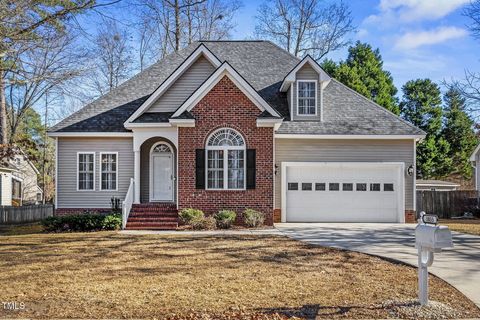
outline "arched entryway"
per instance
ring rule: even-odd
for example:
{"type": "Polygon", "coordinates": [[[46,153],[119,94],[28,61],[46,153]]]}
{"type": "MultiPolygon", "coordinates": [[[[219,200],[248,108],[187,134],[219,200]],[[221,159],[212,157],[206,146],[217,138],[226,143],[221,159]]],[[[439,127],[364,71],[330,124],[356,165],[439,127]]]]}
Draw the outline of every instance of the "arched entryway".
{"type": "Polygon", "coordinates": [[[165,139],[161,138],[152,138],[145,141],[141,147],[141,168],[140,203],[155,202],[174,202],[176,198],[176,152],[173,144],[165,139]]]}

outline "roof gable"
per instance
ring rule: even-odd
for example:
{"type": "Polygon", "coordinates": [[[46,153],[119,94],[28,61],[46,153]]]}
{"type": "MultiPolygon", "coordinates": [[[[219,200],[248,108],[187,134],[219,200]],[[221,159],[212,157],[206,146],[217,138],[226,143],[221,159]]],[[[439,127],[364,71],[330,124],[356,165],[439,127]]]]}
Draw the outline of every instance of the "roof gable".
{"type": "Polygon", "coordinates": [[[205,57],[212,65],[216,67],[220,66],[220,60],[208,50],[204,44],[200,44],[168,78],[150,95],[146,101],[142,103],[138,109],[126,120],[124,124],[126,127],[136,119],[144,112],[148,110],[171,86],[184,75],[186,71],[200,59],[200,57],[205,57]]]}
{"type": "Polygon", "coordinates": [[[186,111],[192,110],[197,103],[225,76],[229,77],[232,82],[262,111],[268,112],[271,116],[280,118],[280,114],[266,102],[250,84],[227,62],[224,62],[185,102],[179,107],[172,117],[178,117],[186,111]]]}
{"type": "Polygon", "coordinates": [[[296,76],[297,72],[301,70],[305,65],[308,65],[315,70],[318,74],[318,81],[322,83],[322,89],[330,82],[331,78],[320,66],[310,55],[308,55],[302,59],[285,77],[282,82],[280,89],[281,92],[285,92],[289,89],[290,84],[296,81],[296,76]]]}

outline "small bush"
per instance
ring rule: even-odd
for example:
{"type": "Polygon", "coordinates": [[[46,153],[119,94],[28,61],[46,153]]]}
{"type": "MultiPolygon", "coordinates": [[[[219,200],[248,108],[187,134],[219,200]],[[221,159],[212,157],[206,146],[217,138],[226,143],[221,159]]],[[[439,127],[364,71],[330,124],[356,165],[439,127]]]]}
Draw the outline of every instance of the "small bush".
{"type": "Polygon", "coordinates": [[[226,229],[230,228],[235,220],[236,216],[235,212],[231,210],[221,210],[215,214],[214,217],[215,218],[217,227],[222,229],[226,229]]]}
{"type": "Polygon", "coordinates": [[[121,228],[122,222],[122,218],[121,214],[111,214],[104,216],[102,223],[102,229],[105,230],[118,230],[121,228]]]}
{"type": "Polygon", "coordinates": [[[49,217],[41,221],[41,223],[45,231],[50,232],[60,232],[73,231],[80,232],[102,230],[115,230],[120,228],[122,221],[120,215],[116,214],[104,215],[86,212],[85,214],[80,214],[61,216],[57,216],[49,217]]]}
{"type": "Polygon", "coordinates": [[[261,212],[251,209],[247,208],[243,213],[243,218],[244,224],[248,227],[258,227],[263,225],[265,220],[265,214],[261,212]]]}
{"type": "Polygon", "coordinates": [[[205,216],[204,215],[203,211],[197,209],[189,208],[184,208],[186,209],[182,209],[179,215],[181,222],[185,224],[191,224],[191,221],[196,218],[202,218],[205,216]]]}
{"type": "Polygon", "coordinates": [[[216,226],[216,219],[211,216],[206,217],[202,216],[197,216],[199,217],[194,217],[190,222],[190,224],[194,230],[214,230],[216,226]]]}

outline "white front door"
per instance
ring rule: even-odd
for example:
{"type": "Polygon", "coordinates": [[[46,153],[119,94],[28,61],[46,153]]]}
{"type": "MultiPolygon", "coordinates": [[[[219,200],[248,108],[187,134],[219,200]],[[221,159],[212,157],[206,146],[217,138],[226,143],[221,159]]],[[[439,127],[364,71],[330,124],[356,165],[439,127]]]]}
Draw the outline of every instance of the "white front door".
{"type": "Polygon", "coordinates": [[[152,163],[152,169],[151,176],[152,180],[151,185],[151,201],[173,201],[173,155],[170,153],[162,153],[158,154],[153,154],[151,159],[152,163]]]}

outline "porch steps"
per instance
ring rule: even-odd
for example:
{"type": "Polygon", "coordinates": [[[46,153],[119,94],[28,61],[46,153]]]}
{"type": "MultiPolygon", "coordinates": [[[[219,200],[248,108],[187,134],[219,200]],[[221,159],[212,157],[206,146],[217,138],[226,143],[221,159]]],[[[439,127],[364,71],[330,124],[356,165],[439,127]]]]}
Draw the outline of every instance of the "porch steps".
{"type": "Polygon", "coordinates": [[[143,204],[134,204],[129,215],[126,227],[127,230],[175,230],[178,226],[178,212],[174,203],[145,203],[143,204]]]}

